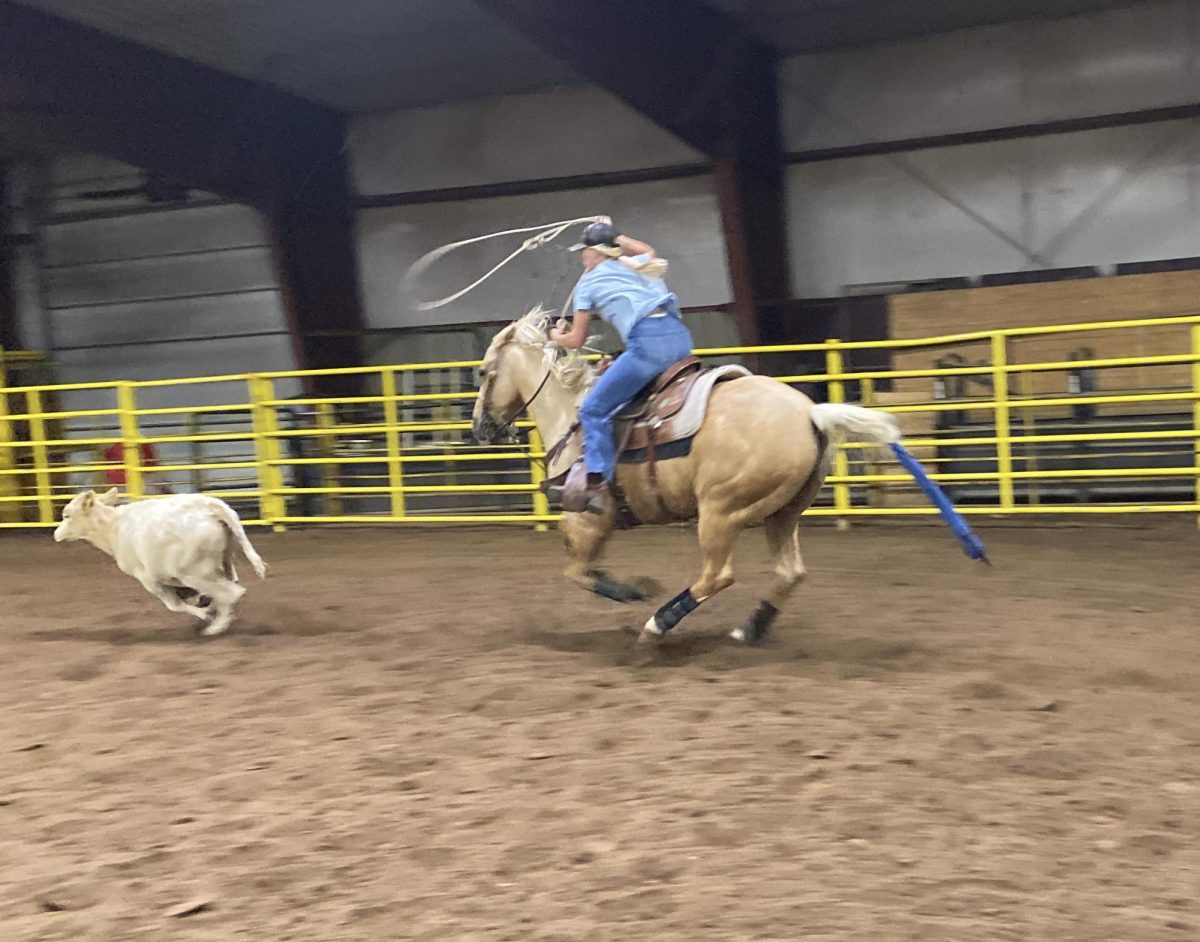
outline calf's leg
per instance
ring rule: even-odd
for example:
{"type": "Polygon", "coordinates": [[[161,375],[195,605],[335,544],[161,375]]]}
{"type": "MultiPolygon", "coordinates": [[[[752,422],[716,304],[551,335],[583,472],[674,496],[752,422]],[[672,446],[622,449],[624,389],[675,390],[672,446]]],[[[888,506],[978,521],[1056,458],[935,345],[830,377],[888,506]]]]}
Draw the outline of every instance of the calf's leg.
{"type": "Polygon", "coordinates": [[[181,599],[177,587],[157,583],[151,580],[139,580],[145,589],[162,602],[170,611],[175,612],[185,613],[202,620],[207,620],[209,613],[206,609],[186,603],[181,599]]]}

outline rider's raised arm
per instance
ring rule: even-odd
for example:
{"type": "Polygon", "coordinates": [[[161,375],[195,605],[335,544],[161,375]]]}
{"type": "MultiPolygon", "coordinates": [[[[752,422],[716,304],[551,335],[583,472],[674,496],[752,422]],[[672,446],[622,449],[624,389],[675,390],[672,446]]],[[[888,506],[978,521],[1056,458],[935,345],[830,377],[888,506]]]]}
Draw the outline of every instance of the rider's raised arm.
{"type": "Polygon", "coordinates": [[[626,235],[618,235],[615,241],[626,256],[637,256],[646,255],[650,258],[657,258],[657,253],[653,247],[646,243],[626,235]]]}
{"type": "Polygon", "coordinates": [[[588,325],[590,318],[590,310],[576,310],[570,329],[564,329],[566,326],[565,321],[561,321],[549,334],[551,340],[568,349],[578,349],[586,342],[588,325]]]}

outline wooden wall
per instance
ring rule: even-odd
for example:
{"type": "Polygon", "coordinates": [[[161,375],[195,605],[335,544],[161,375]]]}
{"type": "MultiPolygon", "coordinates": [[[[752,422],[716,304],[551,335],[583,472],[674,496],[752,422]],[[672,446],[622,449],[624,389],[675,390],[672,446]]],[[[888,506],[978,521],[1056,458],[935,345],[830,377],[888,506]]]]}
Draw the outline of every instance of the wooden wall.
{"type": "MultiPolygon", "coordinates": [[[[994,329],[1200,314],[1200,271],[1181,271],[1009,286],[896,295],[890,298],[890,329],[892,338],[915,338],[994,329]]],[[[1189,327],[1182,325],[1069,334],[1014,340],[1009,349],[1010,363],[1028,363],[1067,360],[1079,347],[1089,346],[1095,358],[1142,356],[1189,352],[1189,327]]],[[[1109,392],[1147,391],[1190,386],[1189,366],[1167,366],[1105,369],[1097,372],[1098,389],[1109,392]]],[[[971,344],[895,355],[893,365],[897,370],[932,366],[937,358],[952,350],[973,362],[991,362],[987,344],[971,344]]],[[[1010,384],[1014,395],[1029,391],[1041,395],[1066,394],[1066,373],[1034,373],[1027,388],[1017,378],[1010,384]]],[[[897,381],[895,390],[929,396],[931,379],[897,381]]],[[[1185,411],[1191,405],[1181,404],[1169,411],[1185,411]]]]}

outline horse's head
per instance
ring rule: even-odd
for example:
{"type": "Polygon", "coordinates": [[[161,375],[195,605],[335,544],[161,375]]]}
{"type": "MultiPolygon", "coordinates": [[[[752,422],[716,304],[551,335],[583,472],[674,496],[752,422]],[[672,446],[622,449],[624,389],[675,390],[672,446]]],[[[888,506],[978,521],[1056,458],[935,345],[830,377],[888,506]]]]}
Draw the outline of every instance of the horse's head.
{"type": "Polygon", "coordinates": [[[480,381],[479,393],[474,405],[472,419],[474,437],[480,442],[493,444],[510,439],[509,430],[523,404],[518,381],[518,374],[523,372],[517,360],[513,338],[518,322],[513,322],[500,331],[493,339],[489,346],[479,369],[480,381]]]}
{"type": "Polygon", "coordinates": [[[536,308],[528,314],[503,328],[490,343],[480,368],[480,390],[474,406],[472,419],[474,436],[479,442],[494,444],[511,439],[511,428],[522,412],[548,387],[577,388],[590,373],[585,361],[573,354],[568,354],[550,341],[547,334],[550,318],[547,312],[536,308]]]}

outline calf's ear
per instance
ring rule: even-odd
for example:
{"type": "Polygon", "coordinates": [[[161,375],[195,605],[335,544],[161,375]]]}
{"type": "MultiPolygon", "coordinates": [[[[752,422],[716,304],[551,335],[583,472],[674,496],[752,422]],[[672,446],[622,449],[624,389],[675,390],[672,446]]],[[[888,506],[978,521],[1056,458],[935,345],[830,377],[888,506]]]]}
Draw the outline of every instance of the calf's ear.
{"type": "Polygon", "coordinates": [[[81,508],[85,510],[92,508],[92,507],[96,501],[96,495],[94,490],[88,490],[82,495],[81,508]]]}
{"type": "Polygon", "coordinates": [[[97,499],[99,503],[109,506],[116,506],[119,502],[119,488],[113,487],[102,496],[97,499]]]}

